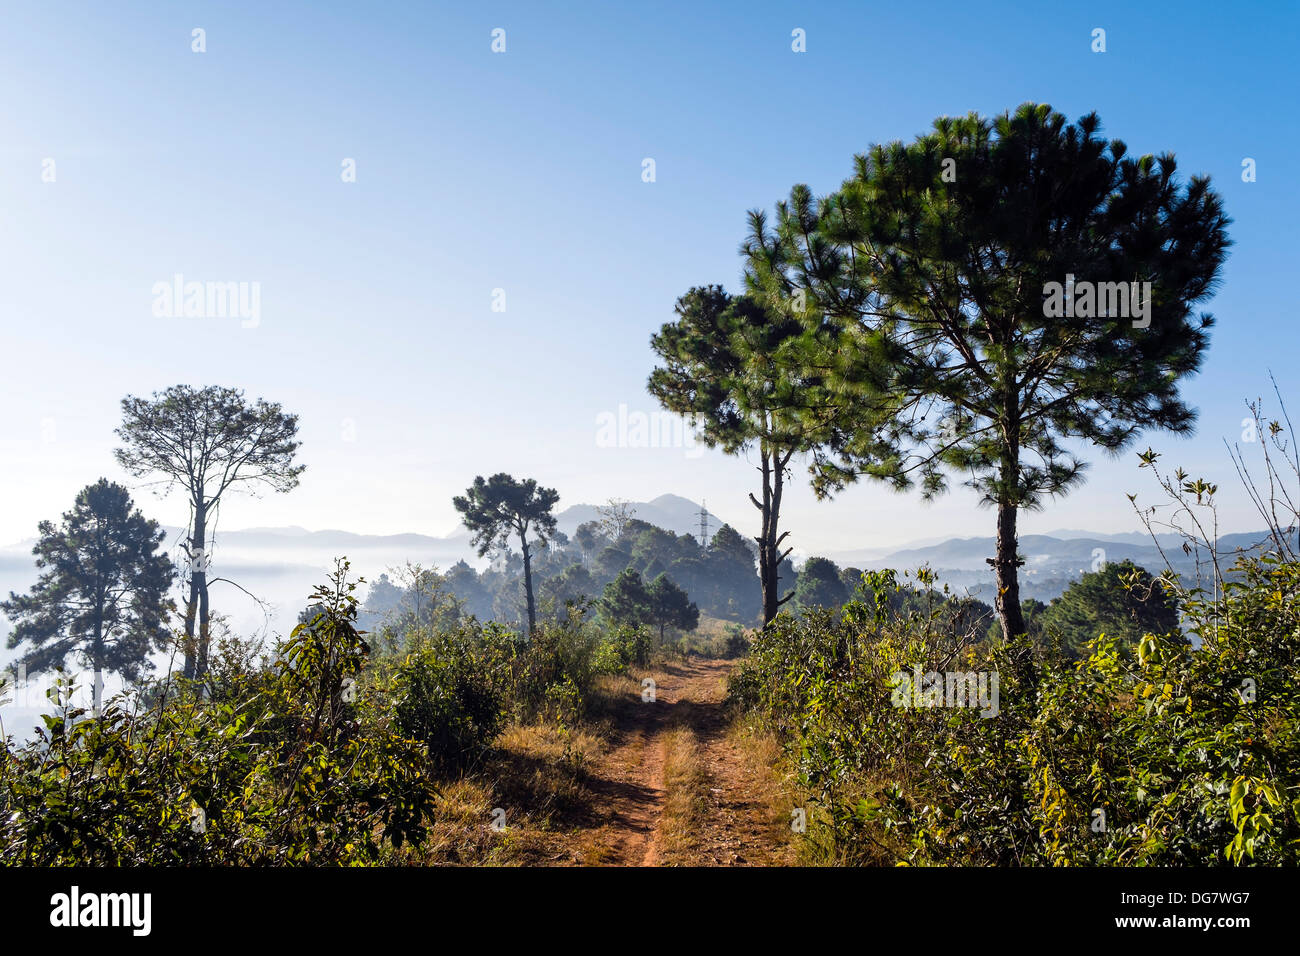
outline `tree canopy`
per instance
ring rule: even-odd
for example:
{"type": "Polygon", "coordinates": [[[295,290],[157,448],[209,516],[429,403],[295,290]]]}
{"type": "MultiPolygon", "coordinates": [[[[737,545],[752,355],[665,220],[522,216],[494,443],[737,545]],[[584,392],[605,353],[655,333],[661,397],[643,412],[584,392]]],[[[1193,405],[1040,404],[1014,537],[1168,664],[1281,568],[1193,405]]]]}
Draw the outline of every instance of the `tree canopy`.
{"type": "Polygon", "coordinates": [[[730,295],[719,285],[692,288],[675,303],[676,321],[664,325],[650,342],[663,363],[650,374],[649,391],[668,410],[688,416],[700,427],[704,444],[734,455],[756,447],[760,461],[761,499],[751,492],[750,501],[760,511],[759,570],[765,625],[794,593],[780,594],[779,567],[791,549],[781,547],[790,532],[779,531],[780,511],[791,460],[798,454],[814,450],[831,432],[829,401],[822,395],[821,375],[800,357],[815,334],[798,317],[771,307],[759,297],[730,295]]]}
{"type": "Polygon", "coordinates": [[[1122,649],[1130,655],[1147,633],[1166,637],[1179,634],[1179,615],[1177,599],[1162,583],[1143,568],[1127,560],[1108,563],[1098,570],[1085,573],[1037,615],[1045,638],[1049,640],[1059,636],[1063,648],[1070,656],[1079,657],[1085,653],[1084,645],[1104,633],[1120,640],[1122,649]]]}
{"type": "Polygon", "coordinates": [[[636,570],[629,567],[620,572],[605,588],[601,600],[601,611],[612,624],[641,625],[649,622],[651,611],[649,594],[641,574],[636,570]]]}
{"type": "Polygon", "coordinates": [[[795,602],[801,609],[808,609],[822,607],[834,609],[845,603],[851,594],[841,578],[839,568],[829,559],[818,557],[810,557],[799,571],[796,579],[795,602]]]}
{"type": "Polygon", "coordinates": [[[699,624],[699,608],[690,599],[686,591],[673,582],[664,572],[654,578],[646,590],[649,608],[649,621],[659,629],[661,643],[668,627],[684,631],[694,630],[699,624]]]}

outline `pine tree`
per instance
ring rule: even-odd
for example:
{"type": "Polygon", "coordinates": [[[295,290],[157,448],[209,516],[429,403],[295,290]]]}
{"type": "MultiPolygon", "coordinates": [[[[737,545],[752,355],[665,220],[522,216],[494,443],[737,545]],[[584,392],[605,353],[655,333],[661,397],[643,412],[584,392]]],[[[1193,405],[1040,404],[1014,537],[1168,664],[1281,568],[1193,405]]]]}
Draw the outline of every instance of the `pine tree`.
{"type": "Polygon", "coordinates": [[[1107,564],[1097,571],[1086,572],[1037,615],[1045,639],[1060,638],[1064,649],[1073,656],[1080,656],[1084,644],[1103,633],[1120,639],[1122,648],[1131,654],[1146,633],[1164,636],[1180,632],[1177,598],[1142,567],[1126,560],[1107,564]]]}
{"type": "Polygon", "coordinates": [[[796,579],[795,602],[801,609],[809,609],[821,607],[835,609],[844,604],[848,600],[849,592],[842,580],[837,565],[828,559],[819,557],[810,557],[800,570],[796,579]]]}
{"type": "Polygon", "coordinates": [[[560,497],[555,490],[538,486],[534,479],[518,480],[505,473],[497,473],[487,480],[478,475],[464,496],[453,497],[453,505],[462,516],[463,523],[472,533],[472,539],[481,558],[494,548],[505,547],[512,534],[518,536],[521,545],[529,636],[535,632],[536,616],[532,576],[532,549],[547,542],[556,531],[556,520],[552,512],[560,497]]]}
{"type": "Polygon", "coordinates": [[[209,586],[218,581],[209,577],[210,528],[214,527],[223,496],[233,488],[268,488],[278,493],[295,489],[305,466],[293,462],[299,446],[297,416],[284,413],[280,405],[264,401],[246,402],[241,391],[232,388],[173,386],[149,399],[128,396],[122,400],[123,425],[115,431],[124,444],[114,452],[117,461],[132,476],[162,475],[166,490],[179,486],[189,499],[191,522],[186,546],[189,554],[189,593],[185,616],[185,678],[202,678],[207,670],[211,621],[209,586]]]}
{"type": "Polygon", "coordinates": [[[602,612],[612,624],[636,626],[649,623],[651,619],[651,604],[649,592],[640,573],[633,568],[626,568],[605,587],[600,604],[602,612]]]}
{"type": "Polygon", "coordinates": [[[1173,155],[1129,157],[1124,142],[1100,138],[1101,121],[1092,113],[1073,125],[1045,105],[1027,104],[992,121],[975,115],[935,120],[934,131],[911,142],[877,146],[856,159],[855,175],[822,201],[801,185],[778,208],[773,230],[762,212],[750,213],[750,237],[745,246],[748,287],[776,306],[799,297],[820,327],[833,326],[835,345],[814,362],[841,403],[834,453],[820,459],[814,489],[825,495],[866,474],[903,488],[919,480],[926,497],[945,490],[947,470],[960,472],[996,512],[996,606],[1005,637],[1025,633],[1018,578],[1017,515],[1077,485],[1085,467],[1062,442],[1082,438],[1114,454],[1147,428],[1189,432],[1196,415],[1179,397],[1179,382],[1199,368],[1213,318],[1191,308],[1212,292],[1229,245],[1221,200],[1203,176],[1180,184],[1173,155]]]}
{"type": "Polygon", "coordinates": [[[47,520],[39,524],[39,539],[33,550],[41,576],[27,595],[12,594],[0,607],[15,624],[7,647],[31,646],[22,661],[30,674],[61,667],[73,655],[98,675],[111,671],[133,681],[154,668],[149,655],[166,647],[169,636],[167,617],[174,608],[165,595],[176,574],[170,558],[156,550],[166,537],[157,524],[135,509],[126,488],[103,479],[81,491],[59,526],[47,520]]]}
{"type": "Polygon", "coordinates": [[[684,631],[692,631],[699,625],[699,607],[690,600],[687,592],[680,587],[664,573],[655,577],[647,589],[647,597],[649,622],[658,627],[661,645],[667,628],[671,627],[684,631]]]}
{"type": "Polygon", "coordinates": [[[794,456],[815,450],[831,434],[829,403],[821,398],[820,380],[799,357],[814,336],[797,316],[766,307],[761,300],[747,296],[732,297],[717,285],[690,289],[676,304],[677,321],[666,324],[652,338],[652,346],[664,363],[649,377],[649,391],[668,410],[692,417],[705,444],[735,455],[752,448],[758,452],[762,499],[750,492],[749,499],[761,515],[761,530],[757,537],[763,620],[766,625],[793,593],[780,594],[780,566],[791,550],[782,546],[790,532],[779,529],[784,488],[794,456]]]}

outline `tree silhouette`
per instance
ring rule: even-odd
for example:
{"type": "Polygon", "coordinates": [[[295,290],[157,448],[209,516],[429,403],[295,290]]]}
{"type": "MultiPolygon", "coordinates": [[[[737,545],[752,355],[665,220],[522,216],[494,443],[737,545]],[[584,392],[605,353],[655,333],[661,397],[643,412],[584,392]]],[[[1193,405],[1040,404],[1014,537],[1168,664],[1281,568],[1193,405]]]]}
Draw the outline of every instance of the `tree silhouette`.
{"type": "Polygon", "coordinates": [[[505,473],[499,473],[486,480],[481,476],[476,477],[464,496],[454,496],[453,502],[482,557],[494,548],[506,546],[512,533],[518,536],[522,552],[529,635],[535,632],[536,618],[532,576],[530,532],[535,536],[535,542],[545,544],[549,536],[556,532],[556,522],[552,510],[560,497],[554,489],[541,488],[533,478],[520,481],[505,473]]]}
{"type": "Polygon", "coordinates": [[[634,521],[635,509],[627,500],[610,498],[605,506],[597,506],[595,510],[599,516],[598,526],[602,534],[611,542],[618,542],[626,530],[630,522],[634,521]]]}
{"type": "Polygon", "coordinates": [[[667,627],[673,627],[685,631],[692,631],[699,625],[699,607],[690,600],[686,592],[668,577],[666,573],[660,573],[646,589],[650,622],[658,627],[661,645],[667,627]]]}
{"type": "Polygon", "coordinates": [[[210,635],[209,585],[223,579],[208,579],[209,539],[223,495],[233,488],[286,492],[296,487],[306,466],[293,464],[297,448],[298,416],[284,413],[280,405],[262,400],[246,402],[240,390],[214,386],[197,388],[177,384],[147,399],[128,395],[122,402],[123,424],[115,432],[124,444],[113,453],[123,468],[134,477],[161,475],[165,493],[179,486],[188,497],[192,517],[186,544],[190,577],[185,619],[185,678],[202,678],[207,670],[210,635]],[[199,634],[195,641],[196,614],[199,634]]]}
{"type": "Polygon", "coordinates": [[[624,568],[605,588],[600,602],[602,611],[611,623],[636,626],[647,623],[651,620],[651,605],[649,592],[640,573],[632,568],[624,568]]]}
{"type": "Polygon", "coordinates": [[[176,573],[167,555],[156,552],[166,534],[134,508],[127,489],[102,478],[81,491],[59,526],[49,521],[39,523],[39,540],[33,550],[41,576],[27,595],[13,594],[0,608],[15,623],[7,647],[32,646],[22,661],[29,672],[36,673],[61,666],[74,654],[98,676],[111,670],[132,681],[154,667],[148,655],[165,647],[168,641],[167,615],[173,608],[165,595],[176,573]]]}

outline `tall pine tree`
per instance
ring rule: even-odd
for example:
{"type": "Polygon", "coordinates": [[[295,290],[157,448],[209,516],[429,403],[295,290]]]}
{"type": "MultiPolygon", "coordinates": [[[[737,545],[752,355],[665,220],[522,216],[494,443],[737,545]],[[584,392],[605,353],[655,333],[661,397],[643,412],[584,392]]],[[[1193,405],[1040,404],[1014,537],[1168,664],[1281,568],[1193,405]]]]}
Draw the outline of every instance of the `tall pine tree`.
{"type": "Polygon", "coordinates": [[[1101,122],[1093,113],[1072,124],[1045,105],[1029,104],[993,120],[974,115],[936,120],[932,134],[876,147],[857,158],[855,174],[837,192],[818,201],[801,185],[778,208],[773,229],[762,212],[751,213],[745,252],[749,287],[777,306],[797,298],[820,329],[832,325],[834,343],[813,364],[836,397],[863,396],[854,412],[842,407],[835,451],[819,460],[815,488],[824,495],[867,473],[905,487],[918,479],[926,496],[944,491],[947,471],[959,472],[996,512],[996,606],[1005,637],[1025,633],[1018,578],[1017,515],[1075,486],[1086,467],[1063,443],[1078,438],[1114,453],[1147,429],[1188,432],[1196,415],[1179,396],[1179,383],[1200,367],[1213,318],[1193,313],[1193,305],[1212,293],[1229,245],[1221,200],[1203,176],[1180,184],[1173,155],[1130,157],[1124,142],[1099,137],[1101,122]],[[905,453],[895,460],[880,450],[897,446],[905,453]]]}
{"type": "Polygon", "coordinates": [[[752,296],[731,296],[717,285],[692,288],[676,303],[677,321],[665,324],[650,342],[663,362],[650,376],[648,390],[667,409],[689,417],[698,425],[703,442],[733,455],[757,451],[761,497],[748,494],[761,519],[757,541],[763,624],[769,623],[793,594],[792,588],[782,595],[780,568],[792,549],[783,546],[790,532],[780,530],[781,507],[792,460],[801,453],[812,452],[829,439],[834,429],[832,403],[802,354],[812,348],[817,332],[788,310],[781,311],[752,296]]]}

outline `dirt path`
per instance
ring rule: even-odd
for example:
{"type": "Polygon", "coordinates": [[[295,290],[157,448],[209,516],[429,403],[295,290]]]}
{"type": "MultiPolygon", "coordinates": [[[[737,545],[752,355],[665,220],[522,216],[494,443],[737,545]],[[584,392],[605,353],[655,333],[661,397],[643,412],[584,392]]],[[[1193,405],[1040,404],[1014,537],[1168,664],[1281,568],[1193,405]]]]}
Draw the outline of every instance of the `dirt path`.
{"type": "Polygon", "coordinates": [[[574,850],[574,861],[618,865],[777,865],[790,862],[790,846],[775,826],[771,767],[753,766],[730,731],[723,704],[731,661],[692,658],[648,673],[655,682],[653,703],[631,698],[616,713],[612,749],[587,770],[587,787],[593,796],[593,826],[573,835],[586,845],[574,850]]]}

